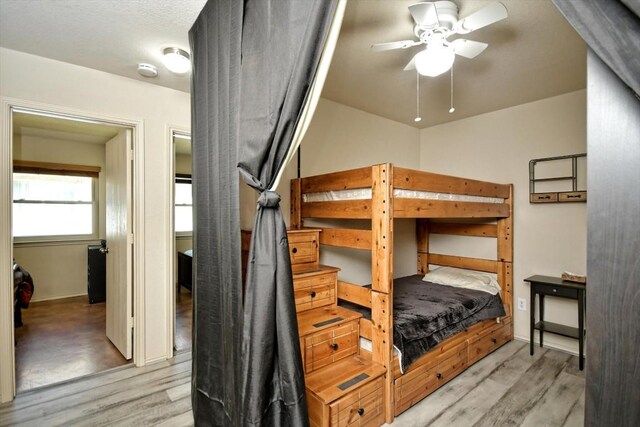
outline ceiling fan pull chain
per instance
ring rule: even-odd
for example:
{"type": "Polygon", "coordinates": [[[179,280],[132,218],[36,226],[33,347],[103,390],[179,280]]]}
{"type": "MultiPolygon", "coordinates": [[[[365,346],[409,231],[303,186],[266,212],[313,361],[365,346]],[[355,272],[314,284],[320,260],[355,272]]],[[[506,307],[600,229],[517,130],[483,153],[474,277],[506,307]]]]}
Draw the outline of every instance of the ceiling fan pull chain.
{"type": "Polygon", "coordinates": [[[453,99],[454,95],[453,92],[454,88],[453,71],[453,67],[452,65],[450,72],[450,85],[451,83],[450,92],[450,103],[451,107],[449,111],[449,113],[453,113],[455,110],[453,103],[453,99]]]}
{"type": "Polygon", "coordinates": [[[419,122],[422,120],[420,116],[420,109],[419,98],[420,92],[419,81],[420,75],[418,71],[416,69],[416,112],[416,116],[414,120],[415,122],[419,122]]]}

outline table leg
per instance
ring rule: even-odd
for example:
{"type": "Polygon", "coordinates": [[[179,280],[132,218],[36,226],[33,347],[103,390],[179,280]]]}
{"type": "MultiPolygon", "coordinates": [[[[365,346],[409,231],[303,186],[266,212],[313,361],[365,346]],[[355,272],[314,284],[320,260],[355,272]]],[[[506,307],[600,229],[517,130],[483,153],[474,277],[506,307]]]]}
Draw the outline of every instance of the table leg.
{"type": "Polygon", "coordinates": [[[535,309],[535,295],[534,286],[532,282],[530,285],[530,355],[534,355],[534,337],[535,315],[534,311],[535,309]]]}
{"type": "Polygon", "coordinates": [[[584,291],[580,290],[578,293],[578,317],[579,339],[579,369],[584,370],[584,314],[585,298],[584,291]]]}
{"type": "MultiPolygon", "coordinates": [[[[540,293],[539,298],[539,305],[540,321],[544,323],[544,309],[545,295],[540,293]]],[[[543,329],[540,329],[539,331],[540,347],[543,347],[543,329]]]]}

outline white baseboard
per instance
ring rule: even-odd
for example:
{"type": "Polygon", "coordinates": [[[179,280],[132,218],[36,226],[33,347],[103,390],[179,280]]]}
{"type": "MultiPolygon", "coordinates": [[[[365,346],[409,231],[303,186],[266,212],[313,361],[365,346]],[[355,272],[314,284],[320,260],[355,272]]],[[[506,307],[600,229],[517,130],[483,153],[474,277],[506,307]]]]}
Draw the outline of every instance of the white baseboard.
{"type": "MultiPolygon", "coordinates": [[[[543,346],[543,348],[548,348],[560,351],[571,354],[576,356],[580,355],[578,351],[574,349],[564,345],[555,343],[549,344],[547,341],[543,346]]],[[[519,336],[514,334],[514,339],[519,341],[526,342],[528,345],[530,341],[528,335],[527,337],[519,336]]],[[[539,347],[539,340],[534,338],[534,343],[538,349],[539,347]]],[[[586,359],[586,351],[584,355],[586,359]]],[[[546,338],[546,333],[545,336],[546,338]]]]}
{"type": "Polygon", "coordinates": [[[88,296],[88,293],[84,292],[84,293],[75,294],[60,296],[56,296],[43,298],[35,299],[35,298],[31,300],[31,303],[38,302],[50,301],[54,300],[70,298],[84,296],[88,296]]]}

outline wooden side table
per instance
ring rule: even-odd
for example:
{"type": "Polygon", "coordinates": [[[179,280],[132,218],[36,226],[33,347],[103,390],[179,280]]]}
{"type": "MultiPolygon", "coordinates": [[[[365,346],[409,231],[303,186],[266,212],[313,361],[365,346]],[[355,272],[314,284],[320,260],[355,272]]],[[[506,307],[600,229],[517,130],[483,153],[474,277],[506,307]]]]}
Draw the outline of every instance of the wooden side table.
{"type": "Polygon", "coordinates": [[[530,283],[530,298],[531,302],[530,319],[530,354],[534,355],[534,330],[540,330],[540,347],[543,347],[543,336],[544,332],[548,332],[576,339],[579,341],[579,367],[582,371],[584,367],[584,341],[585,331],[584,320],[586,296],[586,285],[578,283],[565,281],[560,278],[540,275],[534,275],[524,280],[530,283]],[[578,328],[571,327],[564,325],[546,321],[544,319],[544,304],[545,296],[551,296],[578,300],[578,328]],[[540,316],[540,321],[536,323],[535,318],[535,299],[537,293],[540,297],[540,302],[539,306],[540,316]]]}

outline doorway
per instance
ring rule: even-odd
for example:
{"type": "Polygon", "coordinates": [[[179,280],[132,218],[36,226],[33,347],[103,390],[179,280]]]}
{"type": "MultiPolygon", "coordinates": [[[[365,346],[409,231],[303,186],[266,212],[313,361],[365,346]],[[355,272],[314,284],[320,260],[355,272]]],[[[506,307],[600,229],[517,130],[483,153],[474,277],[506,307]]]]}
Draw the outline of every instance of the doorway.
{"type": "Polygon", "coordinates": [[[5,202],[12,206],[9,244],[13,270],[20,270],[20,280],[15,280],[11,299],[1,298],[3,312],[7,304],[14,318],[10,325],[0,325],[0,336],[12,335],[10,350],[1,352],[3,397],[10,377],[14,394],[128,364],[134,357],[133,311],[135,222],[133,154],[137,124],[90,118],[16,106],[9,110],[11,156],[9,182],[12,193],[5,202]],[[25,298],[22,284],[26,276],[32,284],[30,299],[25,298]]]}
{"type": "Polygon", "coordinates": [[[192,171],[192,161],[191,138],[187,132],[172,130],[171,137],[173,148],[173,166],[172,201],[173,209],[172,234],[174,261],[173,276],[175,285],[174,310],[174,338],[173,342],[174,352],[189,351],[192,346],[192,271],[193,248],[192,171]]]}

